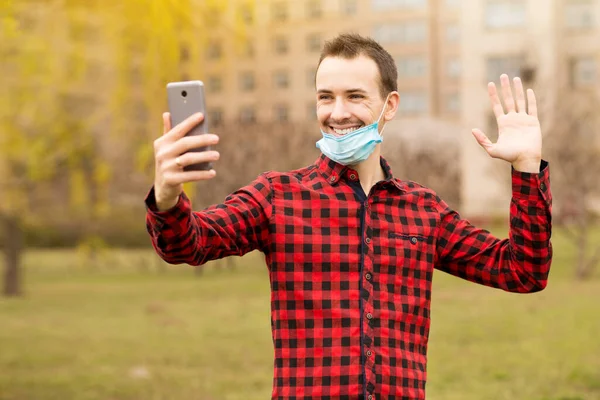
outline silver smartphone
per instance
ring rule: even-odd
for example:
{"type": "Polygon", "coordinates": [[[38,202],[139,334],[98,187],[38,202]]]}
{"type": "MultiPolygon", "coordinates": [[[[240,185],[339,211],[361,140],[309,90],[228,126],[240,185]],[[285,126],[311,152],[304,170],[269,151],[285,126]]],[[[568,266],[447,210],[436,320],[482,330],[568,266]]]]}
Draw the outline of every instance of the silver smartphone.
{"type": "MultiPolygon", "coordinates": [[[[171,119],[171,127],[174,127],[182,122],[190,116],[201,111],[204,115],[204,120],[187,133],[186,136],[192,136],[204,134],[208,133],[208,123],[206,113],[206,105],[204,91],[204,85],[202,81],[197,80],[193,81],[172,82],[167,84],[168,105],[171,119]]],[[[213,167],[211,162],[206,162],[185,166],[183,171],[208,170],[213,167]]],[[[190,151],[199,152],[210,150],[210,146],[206,146],[190,150],[190,151]]]]}

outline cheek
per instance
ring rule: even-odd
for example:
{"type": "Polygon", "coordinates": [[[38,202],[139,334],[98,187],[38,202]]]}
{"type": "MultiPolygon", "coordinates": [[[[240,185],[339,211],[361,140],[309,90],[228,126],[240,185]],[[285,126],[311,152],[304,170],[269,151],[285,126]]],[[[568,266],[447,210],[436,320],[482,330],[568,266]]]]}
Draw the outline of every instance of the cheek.
{"type": "Polygon", "coordinates": [[[322,123],[323,123],[328,119],[331,114],[331,107],[327,105],[317,105],[316,110],[317,119],[322,123]]]}

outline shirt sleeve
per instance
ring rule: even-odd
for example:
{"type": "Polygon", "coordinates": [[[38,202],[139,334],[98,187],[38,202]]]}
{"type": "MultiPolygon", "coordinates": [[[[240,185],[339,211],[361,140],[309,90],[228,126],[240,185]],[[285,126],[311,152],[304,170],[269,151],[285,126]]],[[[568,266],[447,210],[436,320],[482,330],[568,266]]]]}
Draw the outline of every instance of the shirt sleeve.
{"type": "Polygon", "coordinates": [[[183,192],[178,202],[171,210],[157,211],[153,187],[145,199],[147,212],[146,217],[146,226],[151,238],[153,247],[161,258],[172,264],[186,263],[192,265],[202,265],[208,261],[232,255],[241,255],[257,249],[262,251],[267,246],[270,214],[271,216],[271,185],[267,176],[263,174],[250,184],[229,195],[222,204],[213,205],[201,211],[192,211],[190,199],[183,192]]]}
{"type": "Polygon", "coordinates": [[[551,220],[552,198],[549,181],[549,167],[547,161],[542,161],[539,173],[528,173],[512,170],[512,197],[510,205],[510,224],[509,239],[500,240],[485,230],[476,228],[441,201],[441,223],[439,227],[436,254],[436,268],[470,281],[512,292],[526,293],[540,291],[546,287],[552,257],[551,232],[551,220]]]}

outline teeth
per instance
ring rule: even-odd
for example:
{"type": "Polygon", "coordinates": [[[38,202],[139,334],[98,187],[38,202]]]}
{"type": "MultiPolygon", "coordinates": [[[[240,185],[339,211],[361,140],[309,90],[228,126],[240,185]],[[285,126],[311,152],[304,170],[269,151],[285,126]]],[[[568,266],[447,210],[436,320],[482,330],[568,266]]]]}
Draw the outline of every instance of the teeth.
{"type": "Polygon", "coordinates": [[[341,135],[344,135],[354,131],[359,128],[357,127],[352,127],[354,128],[339,129],[333,128],[334,132],[341,135]]]}

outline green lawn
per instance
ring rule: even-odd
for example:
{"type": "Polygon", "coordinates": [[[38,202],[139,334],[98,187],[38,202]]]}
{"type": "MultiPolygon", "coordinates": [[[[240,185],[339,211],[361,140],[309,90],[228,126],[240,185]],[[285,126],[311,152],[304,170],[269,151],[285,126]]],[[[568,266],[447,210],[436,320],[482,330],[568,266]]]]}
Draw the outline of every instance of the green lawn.
{"type": "MultiPolygon", "coordinates": [[[[251,254],[236,261],[235,270],[217,269],[215,263],[209,264],[202,276],[195,276],[188,266],[170,266],[162,272],[156,269],[153,254],[147,251],[119,251],[108,255],[101,269],[84,268],[74,251],[31,251],[26,254],[26,296],[20,299],[0,299],[0,400],[90,399],[98,400],[135,399],[266,399],[270,397],[273,355],[269,317],[269,289],[267,273],[261,254],[251,254]],[[142,268],[151,264],[155,265],[146,272],[142,268]]],[[[531,295],[510,294],[478,286],[441,273],[435,274],[428,372],[428,400],[600,400],[600,278],[583,283],[573,281],[568,259],[572,251],[560,236],[555,235],[555,259],[549,285],[545,291],[531,295]]]]}

